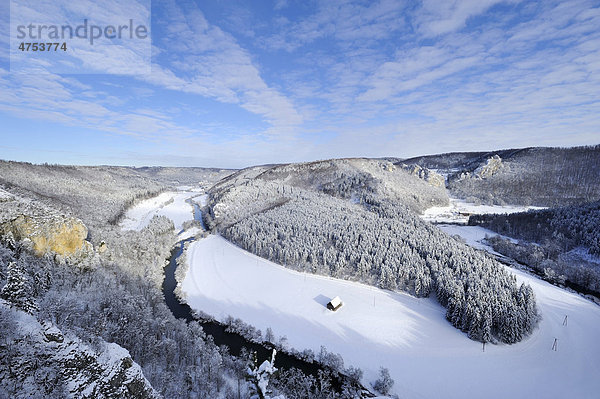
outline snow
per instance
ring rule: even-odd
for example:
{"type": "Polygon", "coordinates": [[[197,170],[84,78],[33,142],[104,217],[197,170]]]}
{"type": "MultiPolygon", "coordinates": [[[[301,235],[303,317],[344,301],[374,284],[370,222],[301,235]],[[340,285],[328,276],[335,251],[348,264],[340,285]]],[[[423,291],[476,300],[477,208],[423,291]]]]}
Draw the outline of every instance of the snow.
{"type": "Polygon", "coordinates": [[[202,207],[206,206],[208,198],[208,195],[206,194],[202,194],[194,197],[194,201],[198,203],[202,207]]]}
{"type": "Polygon", "coordinates": [[[186,240],[187,239],[193,237],[197,234],[202,231],[200,228],[196,227],[192,227],[179,233],[178,237],[178,241],[186,240]]]}
{"type": "Polygon", "coordinates": [[[472,247],[486,251],[496,255],[501,255],[494,251],[491,246],[485,243],[484,241],[486,237],[499,236],[509,240],[514,243],[518,243],[518,240],[502,235],[488,229],[478,226],[438,224],[437,227],[449,234],[453,236],[457,235],[464,239],[466,243],[472,247]]]}
{"type": "Polygon", "coordinates": [[[7,201],[12,199],[13,197],[10,193],[0,188],[0,201],[7,201]]]}
{"type": "Polygon", "coordinates": [[[455,223],[466,224],[470,214],[497,214],[523,212],[532,209],[543,209],[545,208],[530,206],[522,206],[508,205],[504,206],[496,205],[482,205],[466,202],[465,200],[454,198],[450,198],[450,205],[442,207],[430,207],[421,214],[422,219],[434,223],[455,223]]]}
{"type": "Polygon", "coordinates": [[[198,192],[190,191],[173,191],[163,193],[157,196],[140,202],[129,209],[120,225],[123,230],[142,230],[150,221],[156,215],[165,216],[172,220],[175,226],[176,231],[180,231],[184,222],[193,219],[193,206],[187,201],[193,197],[198,196],[198,192]]]}
{"type": "MultiPolygon", "coordinates": [[[[240,249],[219,236],[212,235],[190,245],[187,256],[189,268],[182,286],[190,306],[222,320],[229,314],[265,331],[270,326],[277,335],[287,337],[289,345],[299,350],[310,348],[317,353],[322,344],[331,352],[342,354],[346,364],[360,367],[365,371],[364,383],[376,381],[380,366],[387,367],[395,383],[393,391],[405,398],[533,398],[596,397],[600,389],[600,347],[600,308],[581,297],[551,285],[519,271],[509,269],[518,279],[531,285],[536,295],[542,318],[539,326],[529,338],[515,345],[486,345],[484,353],[481,343],[472,341],[445,320],[445,311],[434,298],[418,299],[406,294],[387,291],[356,283],[291,271],[240,249]],[[344,305],[336,312],[327,311],[326,303],[337,294],[344,299],[344,305]],[[556,337],[558,344],[557,352],[551,349],[556,337]],[[562,324],[568,314],[568,326],[562,324]]],[[[472,238],[482,233],[477,230],[469,229],[472,238]]]]}
{"type": "Polygon", "coordinates": [[[600,266],[600,257],[589,253],[587,248],[579,246],[564,254],[563,257],[565,259],[569,259],[574,262],[581,263],[589,263],[593,265],[600,266]]]}

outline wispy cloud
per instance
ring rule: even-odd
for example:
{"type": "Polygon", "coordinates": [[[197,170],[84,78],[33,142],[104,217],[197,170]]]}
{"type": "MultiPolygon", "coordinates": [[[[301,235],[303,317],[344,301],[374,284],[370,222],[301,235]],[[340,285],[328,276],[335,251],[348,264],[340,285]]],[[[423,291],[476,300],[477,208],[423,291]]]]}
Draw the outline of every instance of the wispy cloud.
{"type": "Polygon", "coordinates": [[[422,6],[417,12],[415,18],[415,22],[419,32],[426,37],[433,37],[453,32],[465,27],[467,20],[472,17],[478,16],[496,4],[516,2],[520,0],[450,0],[446,1],[426,0],[422,0],[422,6]]]}
{"type": "Polygon", "coordinates": [[[94,1],[44,0],[10,0],[10,9],[11,70],[17,72],[34,72],[41,69],[53,73],[69,73],[73,74],[102,73],[130,75],[149,72],[151,50],[150,25],[150,0],[129,0],[125,1],[109,0],[94,1]],[[24,42],[58,42],[67,44],[68,51],[57,51],[49,53],[47,57],[39,57],[39,52],[19,51],[19,43],[24,42]],[[147,33],[142,40],[129,31],[142,24],[147,33]],[[114,39],[104,37],[107,27],[112,27],[114,39]],[[59,38],[50,36],[52,26],[56,27],[55,35],[59,38]],[[62,30],[65,25],[71,30],[62,30]],[[117,28],[126,25],[126,30],[117,28]]]}
{"type": "MultiPolygon", "coordinates": [[[[600,8],[592,0],[508,1],[347,1],[337,0],[312,3],[277,2],[266,8],[252,3],[228,3],[227,10],[238,7],[227,20],[210,8],[223,5],[171,0],[154,4],[152,72],[129,79],[42,74],[16,74],[0,69],[0,112],[25,119],[36,119],[128,137],[143,146],[120,155],[145,160],[173,160],[190,165],[196,160],[204,165],[233,166],[345,156],[404,156],[453,150],[473,150],[535,145],[577,145],[597,142],[600,132],[600,8]]],[[[111,59],[107,53],[81,54],[79,62],[99,65],[111,59]]],[[[114,53],[115,65],[135,63],[126,53],[114,53]]]]}
{"type": "Polygon", "coordinates": [[[156,40],[156,46],[168,49],[168,53],[159,53],[157,57],[158,61],[153,66],[153,73],[147,78],[149,82],[171,89],[178,90],[214,98],[219,101],[238,104],[248,111],[262,116],[272,127],[266,131],[275,134],[290,134],[294,126],[298,125],[303,120],[291,101],[264,81],[250,54],[240,46],[232,36],[216,26],[209,24],[203,14],[193,2],[161,2],[166,18],[159,23],[164,26],[166,35],[156,40]]]}
{"type": "Polygon", "coordinates": [[[326,79],[294,91],[299,98],[308,95],[325,101],[326,107],[321,107],[319,119],[338,135],[344,147],[351,147],[351,142],[367,142],[360,149],[383,155],[386,148],[406,152],[409,148],[402,143],[411,142],[413,156],[417,148],[427,153],[428,143],[436,142],[435,149],[486,148],[541,144],[552,145],[593,143],[600,125],[600,89],[598,56],[600,51],[598,9],[590,2],[577,1],[519,5],[502,2],[465,2],[450,2],[436,9],[430,2],[410,11],[417,31],[405,30],[402,35],[412,37],[409,41],[398,40],[395,53],[387,54],[381,50],[372,54],[364,53],[360,61],[344,57],[334,57],[318,68],[327,70],[326,79]],[[378,136],[377,140],[364,140],[364,132],[388,132],[378,136]],[[501,3],[505,8],[496,13],[487,13],[493,6],[501,3]]]}

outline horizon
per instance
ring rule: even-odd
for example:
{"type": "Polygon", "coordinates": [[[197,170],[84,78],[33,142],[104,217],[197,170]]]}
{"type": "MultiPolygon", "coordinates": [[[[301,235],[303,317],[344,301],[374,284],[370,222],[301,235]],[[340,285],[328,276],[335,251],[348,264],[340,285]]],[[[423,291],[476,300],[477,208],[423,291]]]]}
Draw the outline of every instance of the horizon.
{"type": "Polygon", "coordinates": [[[567,147],[565,146],[535,146],[515,148],[502,148],[493,150],[473,151],[455,151],[439,153],[424,154],[403,158],[392,156],[371,157],[357,156],[317,159],[294,162],[271,163],[255,164],[234,168],[214,166],[197,166],[191,165],[187,166],[175,165],[137,165],[114,164],[68,164],[64,163],[34,162],[11,159],[0,158],[0,162],[6,162],[27,163],[39,166],[47,165],[51,166],[80,167],[118,167],[138,169],[149,168],[190,168],[207,169],[230,170],[241,170],[254,167],[267,166],[276,166],[280,165],[324,162],[334,160],[357,159],[379,160],[396,159],[401,162],[416,158],[425,157],[431,157],[444,155],[461,154],[492,153],[517,150],[538,149],[567,149],[590,148],[600,147],[600,143],[594,144],[567,147]]]}
{"type": "Polygon", "coordinates": [[[2,3],[0,17],[0,113],[2,120],[0,158],[39,164],[127,166],[197,167],[237,169],[258,165],[289,163],[345,158],[406,158],[455,152],[484,152],[533,147],[597,146],[600,128],[600,7],[594,1],[458,1],[438,4],[434,1],[341,1],[298,3],[282,0],[246,3],[242,1],[216,2],[128,0],[74,3],[63,0],[47,3],[9,0],[2,3]],[[62,25],[66,21],[76,28],[83,21],[100,29],[124,21],[149,31],[148,40],[119,40],[100,37],[88,47],[77,49],[74,40],[64,40],[76,51],[25,55],[16,48],[17,36],[29,22],[62,25]]]}

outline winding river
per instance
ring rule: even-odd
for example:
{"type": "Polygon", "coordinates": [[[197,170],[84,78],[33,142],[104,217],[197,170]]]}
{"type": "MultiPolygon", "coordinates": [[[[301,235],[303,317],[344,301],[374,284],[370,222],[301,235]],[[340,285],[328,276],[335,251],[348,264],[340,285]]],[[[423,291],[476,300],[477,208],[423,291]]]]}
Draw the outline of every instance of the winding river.
{"type": "MultiPolygon", "coordinates": [[[[269,343],[257,343],[249,340],[236,332],[227,331],[227,325],[211,320],[204,320],[196,317],[189,305],[180,302],[175,293],[177,282],[175,278],[178,257],[183,253],[185,243],[193,241],[193,237],[178,242],[172,250],[168,265],[164,269],[165,276],[162,287],[166,304],[176,318],[183,319],[189,322],[195,320],[201,325],[205,333],[213,338],[214,343],[218,346],[225,345],[233,356],[241,356],[243,348],[248,352],[255,352],[259,363],[270,358],[274,347],[269,343]]],[[[309,362],[283,351],[278,351],[275,360],[275,366],[279,369],[287,370],[295,367],[308,375],[317,377],[319,371],[331,371],[326,367],[314,362],[309,362]]],[[[342,374],[332,373],[332,386],[338,390],[349,377],[342,374]]],[[[198,204],[194,204],[194,219],[201,221],[201,212],[198,204]]]]}

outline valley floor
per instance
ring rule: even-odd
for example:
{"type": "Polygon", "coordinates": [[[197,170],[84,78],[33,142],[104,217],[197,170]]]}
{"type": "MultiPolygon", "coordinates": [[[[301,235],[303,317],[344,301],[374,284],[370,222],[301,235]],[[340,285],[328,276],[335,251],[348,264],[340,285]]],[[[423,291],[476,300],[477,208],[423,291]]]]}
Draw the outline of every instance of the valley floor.
{"type": "Polygon", "coordinates": [[[406,294],[395,293],[352,282],[294,272],[244,251],[219,236],[212,235],[191,245],[188,251],[189,270],[183,283],[189,306],[224,320],[229,314],[265,331],[270,326],[277,336],[286,336],[290,346],[300,350],[309,348],[318,353],[321,345],[342,355],[346,364],[361,367],[365,373],[365,382],[374,382],[379,366],[387,367],[395,381],[394,391],[402,397],[415,398],[479,398],[533,398],[594,397],[600,390],[600,342],[597,338],[600,333],[600,308],[580,297],[523,273],[511,269],[518,279],[530,284],[535,292],[542,317],[540,324],[531,337],[515,345],[487,345],[483,353],[481,344],[470,340],[445,320],[445,310],[433,299],[418,299],[406,294]],[[337,294],[345,304],[336,312],[328,311],[324,305],[337,294]],[[557,351],[551,350],[556,337],[557,351]],[[562,325],[567,315],[567,326],[562,325]]]}
{"type": "Polygon", "coordinates": [[[435,223],[448,223],[467,224],[470,214],[514,213],[526,211],[532,209],[543,209],[543,207],[507,205],[502,206],[498,205],[480,205],[468,202],[464,200],[450,197],[450,202],[448,206],[438,207],[431,207],[425,210],[421,216],[423,220],[435,223]]]}
{"type": "Polygon", "coordinates": [[[181,231],[183,223],[194,218],[192,205],[186,201],[201,194],[200,192],[189,190],[185,186],[186,190],[165,192],[155,197],[142,201],[131,208],[127,211],[124,218],[120,224],[121,228],[125,230],[142,230],[150,221],[155,215],[167,217],[173,221],[177,232],[181,231]]]}

